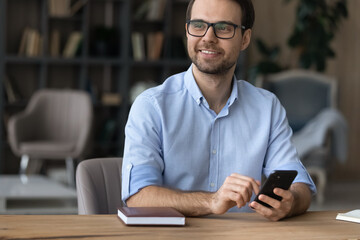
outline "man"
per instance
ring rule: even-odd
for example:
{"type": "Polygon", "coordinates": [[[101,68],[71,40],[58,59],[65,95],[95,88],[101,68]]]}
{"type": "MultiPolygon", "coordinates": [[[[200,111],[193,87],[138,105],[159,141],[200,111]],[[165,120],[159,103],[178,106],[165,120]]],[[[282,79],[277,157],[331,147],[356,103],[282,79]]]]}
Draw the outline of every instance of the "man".
{"type": "Polygon", "coordinates": [[[187,72],[181,73],[168,78],[162,85],[146,91],[137,98],[132,107],[126,127],[126,138],[124,151],[122,197],[128,206],[165,206],[172,207],[188,216],[197,216],[211,214],[222,214],[228,211],[255,211],[273,221],[305,212],[311,203],[311,193],[316,191],[313,182],[298,159],[296,151],[290,141],[292,131],[288,125],[285,112],[276,97],[267,91],[256,88],[245,82],[236,80],[234,73],[239,54],[249,46],[254,18],[254,12],[251,0],[191,0],[188,7],[186,28],[188,53],[193,63],[187,72]],[[273,192],[282,197],[281,202],[261,194],[260,199],[273,207],[269,208],[252,201],[259,190],[262,173],[267,176],[274,170],[294,169],[298,171],[298,175],[288,191],[277,188],[273,192]]]}

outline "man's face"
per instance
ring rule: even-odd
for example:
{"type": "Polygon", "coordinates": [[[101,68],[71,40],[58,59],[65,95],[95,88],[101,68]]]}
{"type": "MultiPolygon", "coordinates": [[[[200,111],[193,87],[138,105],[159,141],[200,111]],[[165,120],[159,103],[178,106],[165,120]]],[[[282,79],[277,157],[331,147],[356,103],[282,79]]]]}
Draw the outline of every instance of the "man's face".
{"type": "MultiPolygon", "coordinates": [[[[240,51],[245,49],[249,43],[251,34],[251,30],[246,30],[244,38],[240,28],[236,28],[234,37],[230,39],[220,39],[215,36],[213,29],[211,26],[204,37],[197,37],[191,36],[187,31],[187,47],[189,56],[197,69],[202,72],[210,74],[222,74],[235,67],[240,51]]],[[[190,20],[201,20],[209,23],[213,23],[223,21],[233,23],[241,26],[241,8],[239,4],[231,0],[196,0],[194,3],[190,20]]]]}

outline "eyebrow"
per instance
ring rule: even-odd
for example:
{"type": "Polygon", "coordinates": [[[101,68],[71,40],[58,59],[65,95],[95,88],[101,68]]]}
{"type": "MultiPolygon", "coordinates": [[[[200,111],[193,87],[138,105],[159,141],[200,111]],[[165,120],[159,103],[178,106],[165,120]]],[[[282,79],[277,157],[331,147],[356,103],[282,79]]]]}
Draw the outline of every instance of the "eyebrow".
{"type": "Polygon", "coordinates": [[[212,22],[208,22],[202,19],[190,19],[190,21],[200,21],[208,23],[221,23],[234,24],[240,26],[241,26],[241,24],[237,24],[230,21],[224,21],[226,20],[222,21],[212,22]]]}

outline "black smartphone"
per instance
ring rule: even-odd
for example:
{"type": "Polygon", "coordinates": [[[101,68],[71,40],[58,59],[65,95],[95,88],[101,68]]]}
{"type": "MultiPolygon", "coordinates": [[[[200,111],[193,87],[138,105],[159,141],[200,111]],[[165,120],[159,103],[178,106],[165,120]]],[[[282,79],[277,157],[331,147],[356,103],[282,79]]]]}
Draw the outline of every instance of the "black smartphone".
{"type": "Polygon", "coordinates": [[[259,195],[263,194],[280,201],[283,199],[279,196],[273,193],[274,188],[280,188],[286,190],[288,190],[296,176],[297,176],[297,171],[295,170],[277,170],[270,174],[270,175],[266,180],[259,193],[256,197],[254,201],[255,201],[269,208],[273,208],[271,206],[265,203],[258,199],[259,195]]]}

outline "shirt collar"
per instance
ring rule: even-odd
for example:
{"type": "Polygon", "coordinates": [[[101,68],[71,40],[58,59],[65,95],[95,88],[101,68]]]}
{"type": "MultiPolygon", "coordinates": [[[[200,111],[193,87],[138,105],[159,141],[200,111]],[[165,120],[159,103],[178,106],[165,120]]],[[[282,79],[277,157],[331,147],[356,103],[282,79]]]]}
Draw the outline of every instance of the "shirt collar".
{"type": "MultiPolygon", "coordinates": [[[[194,99],[197,103],[199,105],[200,105],[204,98],[196,82],[192,71],[193,65],[191,65],[185,74],[184,80],[185,82],[185,86],[194,99]]],[[[232,91],[228,101],[228,106],[232,105],[235,100],[237,100],[238,96],[238,91],[237,80],[235,76],[233,78],[232,87],[232,91]]]]}
{"type": "Polygon", "coordinates": [[[234,74],[232,84],[232,91],[228,101],[228,104],[229,106],[233,104],[238,98],[238,82],[234,74]]]}

